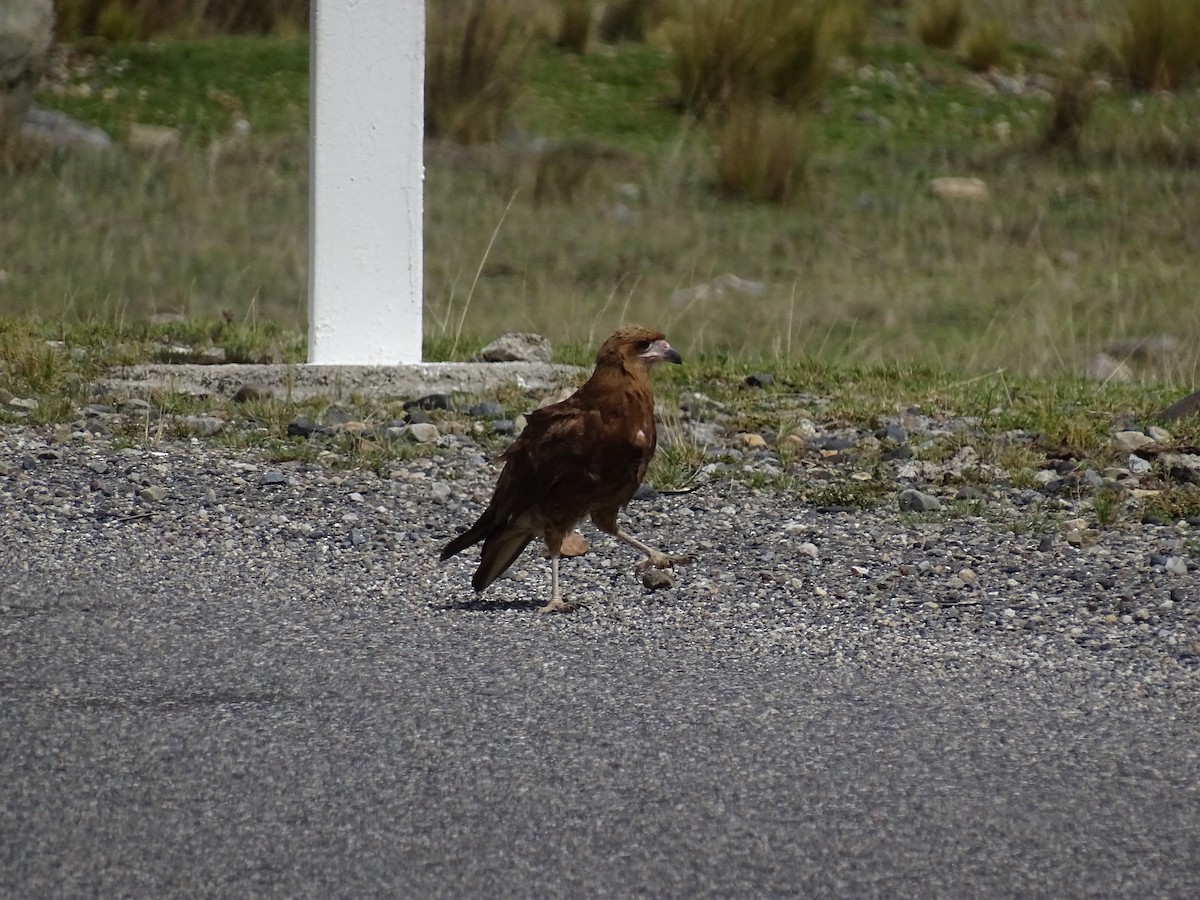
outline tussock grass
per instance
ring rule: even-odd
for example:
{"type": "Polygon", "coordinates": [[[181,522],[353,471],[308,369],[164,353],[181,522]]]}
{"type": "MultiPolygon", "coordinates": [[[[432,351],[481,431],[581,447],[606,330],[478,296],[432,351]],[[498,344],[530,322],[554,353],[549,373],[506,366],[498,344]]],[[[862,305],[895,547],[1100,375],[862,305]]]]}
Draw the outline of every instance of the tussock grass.
{"type": "Polygon", "coordinates": [[[734,198],[787,204],[803,188],[809,161],[809,152],[805,124],[795,113],[769,105],[753,106],[743,104],[732,110],[713,128],[718,189],[723,194],[734,198]]]}
{"type": "Polygon", "coordinates": [[[205,0],[201,4],[189,0],[56,0],[56,36],[61,42],[96,36],[115,41],[134,40],[160,35],[189,36],[240,33],[271,34],[290,34],[307,28],[310,12],[309,0],[205,0]]]}
{"type": "Polygon", "coordinates": [[[972,71],[981,72],[1003,65],[1008,54],[1009,36],[1008,26],[1003,22],[992,20],[981,22],[970,29],[963,39],[960,55],[963,64],[972,71]]]}
{"type": "Polygon", "coordinates": [[[682,104],[699,115],[724,111],[744,102],[759,104],[770,98],[795,109],[814,101],[826,83],[833,42],[824,24],[824,7],[814,3],[795,3],[790,0],[696,0],[670,30],[669,35],[682,104]]]}
{"type": "Polygon", "coordinates": [[[554,0],[559,15],[558,26],[554,42],[559,48],[578,54],[586,53],[591,36],[593,20],[593,6],[590,0],[554,0]]]}
{"type": "Polygon", "coordinates": [[[1130,0],[1127,6],[1126,19],[1117,36],[1116,45],[1122,75],[1137,87],[1149,90],[1174,90],[1200,70],[1200,0],[1130,0]]]}
{"type": "Polygon", "coordinates": [[[951,49],[957,43],[967,24],[968,18],[963,0],[923,0],[911,10],[912,28],[915,35],[922,44],[939,49],[951,49]]]}
{"type": "MultiPolygon", "coordinates": [[[[1093,355],[1126,339],[1171,335],[1185,348],[1177,354],[1128,360],[1135,378],[1166,379],[1184,391],[1195,383],[1200,317],[1195,301],[1200,211],[1200,98],[1192,92],[1130,95],[1120,84],[1095,96],[1076,155],[1014,153],[1039,143],[1052,109],[1039,84],[1020,93],[981,90],[946,53],[930,53],[902,35],[866,43],[861,60],[837,63],[808,130],[804,203],[781,207],[724,199],[714,189],[717,116],[700,128],[667,102],[678,90],[670,52],[656,43],[619,45],[580,58],[546,47],[530,59],[531,87],[510,112],[521,138],[471,147],[431,140],[426,157],[425,328],[440,353],[463,356],[500,332],[517,328],[545,332],[557,345],[592,344],[623,319],[660,324],[689,358],[710,353],[871,364],[919,361],[948,369],[1045,375],[1081,372],[1093,355]],[[536,203],[541,151],[577,140],[599,149],[577,192],[561,201],[536,203]],[[931,198],[928,179],[943,174],[973,175],[987,181],[992,199],[968,205],[931,198]]],[[[70,74],[40,99],[122,132],[125,120],[179,126],[184,146],[174,157],[144,158],[118,151],[104,158],[36,153],[16,165],[0,165],[0,193],[17,227],[0,228],[0,312],[59,321],[139,322],[163,312],[304,328],[307,256],[305,46],[292,40],[237,40],[111,47],[75,57],[70,74]],[[249,139],[232,141],[229,128],[240,114],[254,126],[249,139]]],[[[1059,74],[1057,62],[1013,48],[1029,75],[1059,74]]]]}
{"type": "Polygon", "coordinates": [[[1089,76],[1083,71],[1078,69],[1066,73],[1060,78],[1039,144],[1039,149],[1044,152],[1065,151],[1076,161],[1082,157],[1084,128],[1090,116],[1095,97],[1089,76]]]}
{"type": "Polygon", "coordinates": [[[505,0],[446,0],[428,4],[426,21],[425,132],[429,137],[443,137],[466,144],[494,141],[499,136],[520,93],[525,88],[526,64],[533,44],[527,17],[516,3],[505,0]]]}

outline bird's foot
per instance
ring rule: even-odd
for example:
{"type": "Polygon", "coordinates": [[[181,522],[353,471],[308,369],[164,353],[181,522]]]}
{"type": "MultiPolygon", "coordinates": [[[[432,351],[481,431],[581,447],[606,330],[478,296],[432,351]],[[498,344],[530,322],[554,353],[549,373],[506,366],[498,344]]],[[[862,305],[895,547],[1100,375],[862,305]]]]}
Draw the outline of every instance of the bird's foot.
{"type": "Polygon", "coordinates": [[[635,569],[640,573],[652,568],[657,569],[670,568],[675,565],[693,562],[693,558],[689,555],[681,554],[676,555],[668,554],[653,550],[635,569]]]}
{"type": "Polygon", "coordinates": [[[561,597],[555,597],[538,609],[539,614],[562,613],[574,612],[580,607],[577,602],[563,600],[561,597]]]}

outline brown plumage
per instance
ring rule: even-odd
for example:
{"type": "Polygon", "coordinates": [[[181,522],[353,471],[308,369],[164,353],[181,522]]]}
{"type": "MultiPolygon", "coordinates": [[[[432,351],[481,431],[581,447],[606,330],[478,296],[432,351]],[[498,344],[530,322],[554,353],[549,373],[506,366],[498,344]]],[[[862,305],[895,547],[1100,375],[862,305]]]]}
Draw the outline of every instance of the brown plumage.
{"type": "Polygon", "coordinates": [[[444,547],[442,561],[482,540],[481,562],[471,581],[475,591],[482,591],[506,570],[535,537],[543,538],[551,559],[551,597],[542,612],[567,610],[559,587],[558,566],[562,542],[580,520],[588,516],[597,527],[647,554],[642,567],[668,567],[688,558],[665,555],[620,530],[617,514],[631,499],[644,478],[656,446],[653,392],[648,370],[661,360],[679,364],[682,360],[661,332],[627,324],[616,331],[599,349],[593,374],[570,398],[529,413],[524,431],[500,457],[504,463],[491,502],[475,524],[444,547]]]}

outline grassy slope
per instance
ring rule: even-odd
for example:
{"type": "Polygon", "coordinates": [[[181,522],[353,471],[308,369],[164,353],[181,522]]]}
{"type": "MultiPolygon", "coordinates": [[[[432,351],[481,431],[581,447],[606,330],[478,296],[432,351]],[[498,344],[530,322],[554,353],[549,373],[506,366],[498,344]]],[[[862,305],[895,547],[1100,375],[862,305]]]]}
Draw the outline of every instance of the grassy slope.
{"type": "MultiPolygon", "coordinates": [[[[654,46],[604,47],[582,59],[543,48],[532,62],[530,87],[515,114],[515,134],[500,147],[471,150],[431,146],[427,157],[426,330],[435,355],[454,345],[460,328],[468,346],[512,326],[543,331],[558,341],[590,345],[621,318],[655,321],[690,351],[867,363],[915,362],[969,372],[1078,373],[1083,361],[1115,339],[1167,333],[1192,347],[1200,336],[1200,309],[1194,304],[1200,212],[1200,168],[1148,152],[1171,135],[1180,147],[1200,146],[1200,100],[1193,89],[1174,96],[1132,96],[1119,88],[1100,98],[1081,163],[1028,154],[1049,106],[1042,91],[986,91],[949,56],[906,41],[893,24],[854,61],[845,61],[811,127],[811,185],[801,202],[784,210],[716,199],[710,188],[710,154],[704,132],[672,108],[673,82],[668,55],[654,46]],[[581,141],[600,157],[574,201],[534,203],[533,190],[541,138],[581,141]],[[946,173],[987,179],[994,199],[983,204],[941,202],[928,195],[928,179],[946,173]],[[763,284],[760,295],[693,289],[727,273],[763,284]]],[[[307,43],[296,39],[231,39],[109,47],[73,60],[69,77],[43,91],[43,101],[96,122],[121,137],[131,121],[179,127],[186,145],[175,157],[42,158],[0,166],[0,188],[23,227],[0,229],[0,310],[49,318],[137,321],[160,310],[303,327],[305,286],[307,43]],[[230,140],[235,120],[245,117],[254,131],[248,142],[230,140]]],[[[1017,71],[1054,70],[1050,47],[1024,44],[1012,59],[1017,71]]],[[[1194,353],[1167,358],[1159,372],[1180,388],[1195,383],[1194,353]]]]}

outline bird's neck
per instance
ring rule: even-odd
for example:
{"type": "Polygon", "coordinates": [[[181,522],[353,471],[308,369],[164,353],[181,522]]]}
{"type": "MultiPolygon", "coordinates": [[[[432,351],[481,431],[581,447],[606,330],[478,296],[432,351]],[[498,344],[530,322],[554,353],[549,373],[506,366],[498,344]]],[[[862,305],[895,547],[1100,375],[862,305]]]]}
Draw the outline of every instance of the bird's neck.
{"type": "Polygon", "coordinates": [[[580,390],[580,394],[597,407],[612,406],[619,409],[627,409],[631,406],[644,406],[653,409],[653,389],[644,367],[635,363],[636,368],[632,369],[619,362],[611,365],[598,365],[590,378],[580,390]]]}

